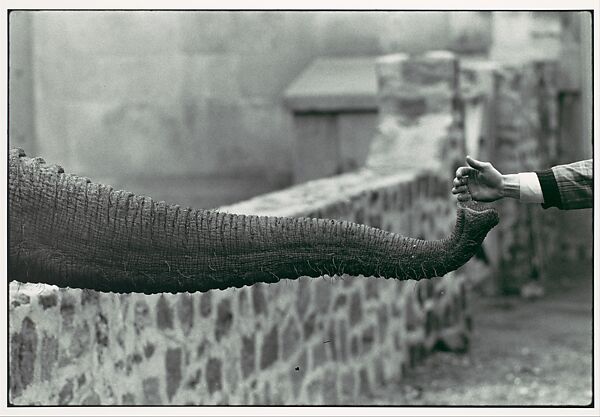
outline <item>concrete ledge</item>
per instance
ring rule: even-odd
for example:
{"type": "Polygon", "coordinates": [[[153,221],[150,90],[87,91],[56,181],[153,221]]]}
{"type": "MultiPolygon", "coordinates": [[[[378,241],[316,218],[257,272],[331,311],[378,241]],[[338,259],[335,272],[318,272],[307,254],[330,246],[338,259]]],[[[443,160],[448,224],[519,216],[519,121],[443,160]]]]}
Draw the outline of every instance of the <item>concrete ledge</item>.
{"type": "Polygon", "coordinates": [[[394,174],[382,175],[374,170],[365,168],[358,171],[327,178],[315,180],[301,184],[279,191],[266,194],[235,204],[222,207],[219,210],[231,213],[253,215],[293,217],[303,216],[325,208],[343,201],[349,201],[355,196],[414,180],[417,176],[417,172],[413,170],[407,170],[394,174]]]}

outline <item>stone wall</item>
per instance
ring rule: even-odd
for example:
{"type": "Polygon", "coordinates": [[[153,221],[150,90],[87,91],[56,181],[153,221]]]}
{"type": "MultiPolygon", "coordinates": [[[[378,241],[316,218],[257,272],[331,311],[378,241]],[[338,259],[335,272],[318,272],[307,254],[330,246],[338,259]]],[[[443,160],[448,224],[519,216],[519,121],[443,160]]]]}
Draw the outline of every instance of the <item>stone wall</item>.
{"type": "MultiPolygon", "coordinates": [[[[207,293],[150,295],[104,293],[11,282],[9,321],[10,343],[10,402],[14,404],[60,405],[95,404],[353,404],[380,385],[400,378],[405,371],[433,349],[467,350],[471,319],[467,301],[470,283],[464,270],[436,279],[417,282],[346,276],[310,278],[207,293]]],[[[347,219],[415,237],[434,239],[448,235],[454,222],[455,208],[448,195],[447,182],[434,175],[409,172],[385,176],[366,170],[302,185],[222,209],[226,211],[250,214],[301,216],[347,219]]]]}

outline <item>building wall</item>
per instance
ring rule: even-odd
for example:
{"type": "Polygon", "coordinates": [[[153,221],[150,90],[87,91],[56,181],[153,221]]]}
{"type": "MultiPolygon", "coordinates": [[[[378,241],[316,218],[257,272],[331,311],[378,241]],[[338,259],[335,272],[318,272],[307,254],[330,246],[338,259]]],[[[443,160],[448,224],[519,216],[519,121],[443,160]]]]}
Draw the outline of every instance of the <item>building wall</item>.
{"type": "Polygon", "coordinates": [[[70,170],[119,187],[130,188],[135,176],[262,175],[275,187],[290,184],[294,134],[291,117],[283,105],[281,96],[284,89],[317,56],[375,55],[397,51],[416,52],[425,49],[447,49],[453,38],[447,35],[452,28],[465,39],[465,22],[440,12],[334,12],[63,12],[11,12],[11,81],[17,96],[11,103],[11,142],[70,170]],[[30,37],[30,50],[23,40],[30,37]]]}

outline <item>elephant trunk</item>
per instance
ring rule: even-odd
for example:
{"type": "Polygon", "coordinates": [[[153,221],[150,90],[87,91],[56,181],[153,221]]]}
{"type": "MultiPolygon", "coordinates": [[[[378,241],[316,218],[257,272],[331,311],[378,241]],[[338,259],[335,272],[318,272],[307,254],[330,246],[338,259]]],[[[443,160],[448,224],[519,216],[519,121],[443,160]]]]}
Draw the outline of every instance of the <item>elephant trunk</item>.
{"type": "Polygon", "coordinates": [[[94,289],[99,291],[156,293],[165,292],[205,291],[308,276],[349,274],[404,279],[419,279],[440,276],[459,267],[471,258],[487,234],[498,222],[497,211],[474,204],[458,207],[456,226],[451,236],[437,242],[409,238],[351,222],[320,219],[250,216],[178,207],[91,182],[87,179],[64,173],[58,166],[46,166],[40,158],[27,158],[22,150],[11,150],[9,164],[9,279],[27,282],[40,282],[66,287],[94,289]]]}

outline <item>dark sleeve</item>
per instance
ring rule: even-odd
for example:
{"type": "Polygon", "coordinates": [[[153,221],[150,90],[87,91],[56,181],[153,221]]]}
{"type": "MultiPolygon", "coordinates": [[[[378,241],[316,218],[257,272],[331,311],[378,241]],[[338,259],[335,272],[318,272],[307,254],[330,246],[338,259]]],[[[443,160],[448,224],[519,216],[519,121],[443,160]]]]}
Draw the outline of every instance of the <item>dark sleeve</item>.
{"type": "Polygon", "coordinates": [[[544,199],[544,203],[542,203],[542,207],[545,209],[552,207],[556,207],[562,209],[561,201],[557,183],[552,169],[547,169],[549,170],[537,171],[536,172],[541,187],[544,199]]]}
{"type": "Polygon", "coordinates": [[[559,165],[543,171],[536,171],[542,191],[544,199],[543,208],[555,207],[565,210],[587,208],[593,207],[593,160],[589,160],[581,161],[566,165],[559,165]]]}

